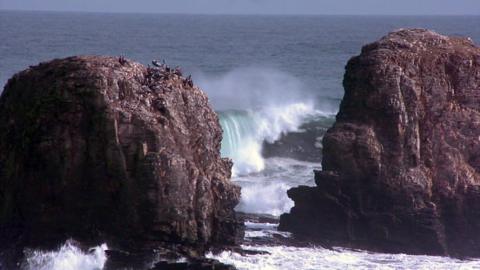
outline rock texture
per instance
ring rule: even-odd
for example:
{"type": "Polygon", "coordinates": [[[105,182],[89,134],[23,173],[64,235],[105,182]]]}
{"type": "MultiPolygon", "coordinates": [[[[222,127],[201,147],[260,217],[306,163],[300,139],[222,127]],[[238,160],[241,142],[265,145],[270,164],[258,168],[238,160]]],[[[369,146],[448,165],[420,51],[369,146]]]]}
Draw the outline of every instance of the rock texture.
{"type": "Polygon", "coordinates": [[[240,189],[229,181],[232,162],[220,157],[221,128],[217,116],[210,106],[206,95],[188,79],[182,78],[180,70],[163,66],[152,68],[121,58],[85,56],[56,60],[29,68],[9,80],[0,99],[0,251],[13,243],[30,246],[57,244],[69,237],[82,241],[107,241],[114,246],[129,246],[153,247],[166,245],[201,248],[210,245],[234,244],[242,229],[233,209],[239,200],[240,189]]]}
{"type": "Polygon", "coordinates": [[[297,235],[313,237],[328,244],[343,245],[392,252],[402,252],[424,254],[446,254],[456,256],[480,256],[480,49],[469,39],[444,36],[428,30],[412,29],[393,32],[378,41],[363,47],[361,54],[348,62],[344,79],[345,94],[335,124],[327,133],[323,141],[323,171],[315,172],[316,187],[299,187],[289,190],[288,195],[296,202],[290,213],[281,217],[280,229],[294,231],[297,235]]]}

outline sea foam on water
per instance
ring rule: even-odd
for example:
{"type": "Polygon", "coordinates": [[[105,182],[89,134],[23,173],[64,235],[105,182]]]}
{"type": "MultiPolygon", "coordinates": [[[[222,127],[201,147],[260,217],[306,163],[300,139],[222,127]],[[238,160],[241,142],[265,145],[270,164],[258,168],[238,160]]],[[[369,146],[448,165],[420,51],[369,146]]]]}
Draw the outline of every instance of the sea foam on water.
{"type": "MultiPolygon", "coordinates": [[[[264,245],[256,245],[242,245],[243,249],[254,251],[260,251],[267,252],[260,254],[242,255],[238,253],[230,251],[224,251],[218,254],[208,253],[207,257],[215,259],[227,264],[232,264],[240,270],[313,270],[326,269],[333,270],[356,269],[406,270],[416,269],[427,270],[471,270],[480,269],[480,260],[461,260],[447,257],[397,254],[378,253],[342,248],[327,249],[320,247],[300,247],[281,245],[272,246],[264,245]]],[[[276,231],[276,224],[266,223],[258,223],[246,222],[246,238],[267,237],[274,237],[274,235],[280,233],[285,237],[291,237],[288,233],[280,232],[276,231]]]]}

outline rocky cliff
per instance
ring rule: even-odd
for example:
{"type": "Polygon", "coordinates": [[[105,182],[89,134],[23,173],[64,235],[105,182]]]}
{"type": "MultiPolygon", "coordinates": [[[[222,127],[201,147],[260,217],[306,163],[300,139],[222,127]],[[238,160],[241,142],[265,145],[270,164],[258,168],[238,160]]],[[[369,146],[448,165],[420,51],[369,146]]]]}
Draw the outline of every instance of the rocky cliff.
{"type": "Polygon", "coordinates": [[[239,199],[241,189],[230,182],[231,161],[220,157],[221,128],[217,116],[210,106],[206,95],[178,70],[162,65],[152,68],[121,58],[86,56],[67,58],[37,65],[17,74],[7,82],[0,101],[0,248],[6,249],[15,243],[25,246],[44,246],[50,243],[57,244],[67,238],[90,242],[107,241],[112,246],[128,246],[155,247],[167,245],[200,248],[210,245],[234,244],[241,227],[233,210],[239,199]]]}
{"type": "Polygon", "coordinates": [[[299,236],[308,236],[330,245],[342,245],[391,252],[403,252],[421,254],[445,254],[457,256],[480,256],[480,151],[480,50],[470,39],[444,36],[428,30],[413,29],[396,31],[363,48],[361,54],[348,62],[344,79],[345,95],[334,125],[327,133],[323,141],[323,171],[315,172],[316,187],[299,187],[289,190],[288,195],[296,202],[291,212],[281,217],[280,229],[293,231],[299,236]]]}

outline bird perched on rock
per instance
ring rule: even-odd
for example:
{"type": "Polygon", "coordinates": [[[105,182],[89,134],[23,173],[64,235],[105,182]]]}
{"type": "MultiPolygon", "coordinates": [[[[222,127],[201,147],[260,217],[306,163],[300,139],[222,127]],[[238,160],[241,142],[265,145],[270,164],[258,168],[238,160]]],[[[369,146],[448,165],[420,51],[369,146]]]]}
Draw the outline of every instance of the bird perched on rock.
{"type": "Polygon", "coordinates": [[[157,60],[153,60],[152,62],[152,66],[153,65],[157,67],[163,67],[163,64],[161,63],[157,60]]]}
{"type": "Polygon", "coordinates": [[[182,72],[180,67],[178,66],[177,65],[174,69],[173,73],[179,76],[182,76],[182,72]]]}
{"type": "Polygon", "coordinates": [[[118,59],[119,63],[122,65],[126,64],[127,62],[126,58],[124,56],[120,56],[118,59]]]}
{"type": "Polygon", "coordinates": [[[190,75],[185,79],[184,83],[189,86],[192,87],[193,87],[193,81],[191,75],[190,75]]]}

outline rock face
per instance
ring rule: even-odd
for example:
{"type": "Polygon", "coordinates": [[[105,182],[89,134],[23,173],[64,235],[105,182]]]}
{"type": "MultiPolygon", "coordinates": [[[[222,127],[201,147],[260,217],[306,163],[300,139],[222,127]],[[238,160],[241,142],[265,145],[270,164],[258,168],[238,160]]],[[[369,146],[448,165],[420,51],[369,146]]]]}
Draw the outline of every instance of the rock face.
{"type": "Polygon", "coordinates": [[[55,243],[70,237],[83,241],[109,241],[112,245],[152,247],[170,245],[200,247],[210,245],[233,244],[241,230],[233,209],[239,200],[240,189],[229,181],[232,162],[220,157],[221,128],[217,116],[210,106],[204,93],[181,75],[179,70],[166,67],[152,68],[121,58],[86,56],[56,60],[30,68],[14,76],[7,84],[0,101],[0,250],[15,241],[27,246],[43,245],[49,242],[55,243]]]}
{"type": "Polygon", "coordinates": [[[424,254],[446,254],[456,256],[480,256],[480,151],[480,50],[468,39],[443,36],[428,30],[415,29],[396,31],[363,48],[361,55],[351,59],[347,65],[344,80],[345,94],[335,124],[327,133],[323,141],[323,171],[315,172],[316,187],[300,187],[289,190],[287,195],[295,201],[295,207],[281,218],[280,229],[292,231],[300,236],[308,236],[332,245],[343,245],[390,252],[402,252],[424,254]]]}

